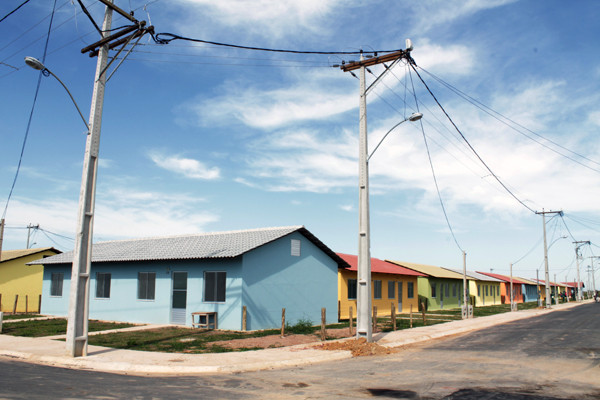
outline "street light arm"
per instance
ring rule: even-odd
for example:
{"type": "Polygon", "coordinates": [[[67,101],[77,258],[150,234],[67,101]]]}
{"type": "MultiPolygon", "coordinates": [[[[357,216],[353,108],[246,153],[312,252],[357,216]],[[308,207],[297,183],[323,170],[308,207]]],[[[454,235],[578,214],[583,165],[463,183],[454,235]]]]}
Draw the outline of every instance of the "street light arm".
{"type": "Polygon", "coordinates": [[[25,57],[25,63],[32,68],[38,70],[45,76],[51,75],[61,84],[68,94],[73,103],[77,110],[81,118],[87,129],[87,133],[90,134],[90,129],[88,123],[84,117],[74,98],[69,90],[59,77],[46,67],[43,63],[36,59],[32,57],[25,57]]]}
{"type": "Polygon", "coordinates": [[[367,158],[367,163],[373,155],[386,138],[394,129],[403,123],[407,121],[409,121],[413,122],[418,120],[422,118],[422,114],[420,113],[413,113],[412,115],[407,118],[406,118],[395,125],[388,131],[380,141],[375,148],[367,158]]]}

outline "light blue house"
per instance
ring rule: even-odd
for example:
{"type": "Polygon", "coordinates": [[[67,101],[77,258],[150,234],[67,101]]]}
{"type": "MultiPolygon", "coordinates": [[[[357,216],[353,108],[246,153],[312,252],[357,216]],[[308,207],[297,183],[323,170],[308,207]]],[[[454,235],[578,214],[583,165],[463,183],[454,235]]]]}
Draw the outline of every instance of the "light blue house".
{"type": "MultiPolygon", "coordinates": [[[[90,287],[89,318],[125,322],[192,325],[192,312],[215,313],[219,329],[242,330],[243,311],[246,307],[246,330],[277,328],[281,323],[282,308],[286,308],[286,320],[292,324],[305,318],[317,325],[321,321],[321,308],[326,308],[328,323],[337,321],[337,281],[338,267],[349,268],[348,264],[302,226],[291,226],[250,230],[103,242],[93,245],[90,287]]],[[[42,314],[67,316],[73,251],[35,261],[31,264],[43,264],[42,314]]]]}

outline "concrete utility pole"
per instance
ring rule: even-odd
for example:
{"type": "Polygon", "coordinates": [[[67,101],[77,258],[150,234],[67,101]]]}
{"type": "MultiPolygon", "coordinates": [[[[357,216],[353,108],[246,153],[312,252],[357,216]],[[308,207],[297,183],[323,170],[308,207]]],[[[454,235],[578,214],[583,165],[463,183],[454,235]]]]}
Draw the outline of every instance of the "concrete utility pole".
{"type": "Polygon", "coordinates": [[[4,231],[5,223],[5,219],[3,218],[1,219],[0,220],[0,259],[1,261],[2,248],[4,231]]]}
{"type": "Polygon", "coordinates": [[[513,278],[512,269],[513,265],[514,264],[510,263],[510,297],[511,311],[516,311],[514,305],[514,297],[513,282],[513,278]]]}
{"type": "Polygon", "coordinates": [[[550,289],[549,278],[548,255],[548,251],[546,235],[546,223],[545,214],[558,214],[562,216],[563,214],[562,210],[560,211],[546,211],[542,210],[542,212],[536,212],[536,214],[541,214],[543,218],[543,231],[544,253],[545,275],[545,285],[546,305],[546,309],[551,307],[550,289]]]}
{"type": "Polygon", "coordinates": [[[462,319],[466,319],[472,316],[470,314],[469,311],[469,305],[467,291],[466,267],[466,253],[463,249],[463,302],[462,319]]]}
{"type": "Polygon", "coordinates": [[[592,290],[595,294],[596,289],[595,278],[595,274],[594,261],[592,261],[596,258],[600,258],[600,256],[593,256],[589,257],[591,260],[592,278],[592,290]]]}
{"type": "Polygon", "coordinates": [[[31,229],[39,229],[39,225],[40,224],[36,225],[29,224],[27,227],[28,230],[27,237],[26,249],[29,249],[30,247],[30,237],[31,229]]]}
{"type": "Polygon", "coordinates": [[[576,260],[577,270],[577,301],[582,302],[581,283],[580,274],[579,261],[580,257],[579,256],[579,248],[584,245],[586,244],[590,245],[590,241],[577,241],[573,242],[575,245],[576,260]]]}
{"type": "MultiPolygon", "coordinates": [[[[392,67],[396,63],[401,59],[409,57],[412,46],[408,46],[409,42],[407,40],[407,50],[402,50],[378,57],[365,58],[362,54],[359,62],[344,63],[339,67],[345,72],[359,69],[360,86],[359,91],[359,179],[359,221],[357,289],[357,321],[356,338],[365,338],[368,342],[372,342],[371,304],[372,304],[370,241],[370,229],[368,179],[368,163],[369,157],[367,142],[367,116],[366,97],[368,93],[392,67]],[[379,64],[386,62],[392,63],[367,89],[365,73],[366,67],[379,64]]],[[[422,116],[414,117],[413,116],[404,120],[418,120],[422,116]]]]}
{"type": "MultiPolygon", "coordinates": [[[[102,45],[99,51],[96,70],[89,121],[90,130],[87,137],[83,168],[76,234],[71,278],[66,345],[68,351],[73,357],[86,356],[88,339],[89,296],[91,261],[96,182],[98,164],[99,146],[106,76],[103,72],[108,62],[108,45],[102,45]]],[[[102,30],[107,36],[111,28],[113,9],[107,5],[102,30]]]]}

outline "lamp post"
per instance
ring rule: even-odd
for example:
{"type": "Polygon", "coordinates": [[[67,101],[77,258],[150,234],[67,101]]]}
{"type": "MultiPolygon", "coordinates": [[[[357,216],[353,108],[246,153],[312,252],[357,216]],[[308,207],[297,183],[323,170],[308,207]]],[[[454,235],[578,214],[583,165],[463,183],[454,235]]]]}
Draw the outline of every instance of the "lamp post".
{"type": "Polygon", "coordinates": [[[368,154],[367,137],[365,67],[360,67],[360,122],[359,145],[359,232],[358,265],[357,314],[357,338],[365,338],[368,342],[372,342],[371,303],[371,274],[370,251],[370,222],[369,211],[368,162],[384,140],[396,127],[407,121],[415,122],[422,118],[422,113],[414,113],[391,128],[383,137],[371,154],[368,154]]]}
{"type": "MultiPolygon", "coordinates": [[[[87,356],[88,340],[89,296],[92,248],[93,222],[97,171],[98,165],[99,145],[106,78],[105,70],[108,63],[108,45],[106,40],[99,48],[92,98],[88,129],[84,159],[78,211],[78,216],[71,274],[66,347],[69,354],[73,357],[87,356]]],[[[112,23],[112,0],[106,0],[110,5],[106,6],[102,30],[104,39],[109,36],[112,23]]],[[[67,89],[63,83],[37,60],[28,57],[27,65],[52,75],[67,89]]],[[[80,116],[85,121],[80,111],[80,116]]]]}

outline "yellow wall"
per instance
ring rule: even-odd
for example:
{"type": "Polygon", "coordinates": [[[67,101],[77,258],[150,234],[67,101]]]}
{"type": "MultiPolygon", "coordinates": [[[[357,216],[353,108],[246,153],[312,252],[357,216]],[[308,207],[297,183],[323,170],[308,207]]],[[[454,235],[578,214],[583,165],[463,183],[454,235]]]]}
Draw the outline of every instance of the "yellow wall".
{"type": "MultiPolygon", "coordinates": [[[[377,316],[391,316],[391,305],[393,302],[397,313],[403,312],[408,313],[412,304],[412,312],[417,312],[418,297],[417,276],[376,273],[372,273],[371,278],[372,282],[380,280],[382,284],[381,299],[374,299],[374,290],[372,290],[372,306],[377,306],[377,316]],[[388,298],[388,281],[394,281],[395,285],[395,299],[388,298]],[[398,307],[398,282],[402,282],[402,310],[400,311],[398,307]],[[408,299],[408,282],[413,282],[413,298],[408,299]]],[[[348,299],[348,279],[357,279],[357,272],[343,269],[338,269],[338,298],[340,309],[340,319],[349,319],[349,307],[352,307],[353,318],[356,318],[357,312],[357,305],[356,299],[348,299]]]]}
{"type": "Polygon", "coordinates": [[[24,264],[41,258],[45,255],[49,256],[57,254],[51,250],[46,250],[37,253],[2,262],[0,265],[0,280],[1,312],[12,312],[14,308],[16,294],[18,297],[16,312],[38,312],[39,308],[39,297],[42,293],[43,265],[28,266],[24,264]]]}
{"type": "Polygon", "coordinates": [[[475,280],[469,280],[469,286],[470,296],[474,296],[476,300],[475,307],[494,305],[501,304],[500,286],[500,282],[494,282],[475,280]],[[487,287],[487,296],[486,293],[486,285],[487,287]],[[477,291],[479,286],[479,292],[477,291]]]}

